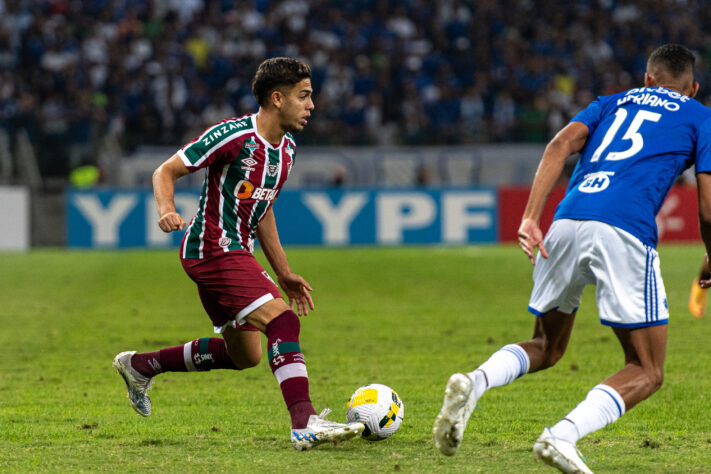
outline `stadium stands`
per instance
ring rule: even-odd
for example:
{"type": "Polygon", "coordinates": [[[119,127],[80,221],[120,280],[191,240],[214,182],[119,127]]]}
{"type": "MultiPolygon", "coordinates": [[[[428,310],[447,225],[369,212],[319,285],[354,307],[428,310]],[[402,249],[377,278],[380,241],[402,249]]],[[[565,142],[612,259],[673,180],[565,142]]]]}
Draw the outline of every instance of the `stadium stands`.
{"type": "Polygon", "coordinates": [[[424,145],[545,140],[593,96],[615,92],[639,81],[649,49],[668,41],[685,43],[697,53],[703,100],[711,74],[709,67],[711,12],[701,1],[554,1],[502,0],[382,1],[254,0],[250,1],[112,0],[0,0],[0,123],[15,148],[17,131],[25,129],[35,149],[41,175],[66,177],[71,168],[96,161],[97,152],[106,136],[114,137],[127,155],[141,145],[179,146],[218,118],[255,110],[249,82],[257,64],[265,57],[283,55],[302,57],[313,66],[317,110],[310,125],[298,140],[303,145],[424,145]]]}

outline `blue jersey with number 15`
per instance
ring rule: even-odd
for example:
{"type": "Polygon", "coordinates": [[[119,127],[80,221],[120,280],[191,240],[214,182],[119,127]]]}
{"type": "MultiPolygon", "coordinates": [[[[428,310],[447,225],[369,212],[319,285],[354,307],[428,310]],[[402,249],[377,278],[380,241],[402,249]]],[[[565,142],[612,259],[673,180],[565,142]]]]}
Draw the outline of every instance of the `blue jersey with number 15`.
{"type": "Polygon", "coordinates": [[[584,123],[589,128],[589,135],[563,199],[556,210],[555,219],[571,219],[596,220],[608,223],[629,232],[647,245],[656,246],[657,232],[655,217],[675,180],[682,171],[694,164],[697,172],[711,172],[711,110],[695,100],[669,89],[658,87],[643,87],[612,95],[598,98],[571,120],[584,123]]]}

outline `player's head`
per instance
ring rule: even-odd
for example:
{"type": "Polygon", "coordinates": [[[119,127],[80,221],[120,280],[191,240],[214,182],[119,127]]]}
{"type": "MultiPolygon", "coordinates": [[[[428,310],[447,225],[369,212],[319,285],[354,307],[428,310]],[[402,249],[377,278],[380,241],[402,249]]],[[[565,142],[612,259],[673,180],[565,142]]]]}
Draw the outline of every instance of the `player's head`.
{"type": "Polygon", "coordinates": [[[659,86],[674,89],[688,96],[693,97],[698,90],[698,83],[694,81],[694,74],[695,58],[692,52],[684,46],[670,43],[661,46],[653,51],[649,57],[647,63],[647,68],[645,76],[645,86],[659,86]]]}
{"type": "Polygon", "coordinates": [[[280,124],[285,132],[297,132],[303,129],[314,106],[312,99],[311,70],[307,64],[292,58],[278,57],[265,60],[259,66],[252,82],[252,91],[261,108],[274,110],[278,113],[280,124]]]}

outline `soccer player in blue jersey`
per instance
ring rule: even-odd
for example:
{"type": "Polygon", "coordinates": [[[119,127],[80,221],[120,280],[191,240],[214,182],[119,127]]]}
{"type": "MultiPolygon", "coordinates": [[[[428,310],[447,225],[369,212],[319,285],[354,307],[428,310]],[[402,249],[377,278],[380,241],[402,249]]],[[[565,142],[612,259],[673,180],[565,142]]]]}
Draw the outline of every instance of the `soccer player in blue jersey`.
{"type": "Polygon", "coordinates": [[[708,253],[711,249],[711,110],[693,99],[699,87],[694,80],[694,55],[684,46],[669,44],[657,48],[649,57],[643,87],[600,98],[591,103],[552,139],[542,156],[518,233],[520,246],[534,265],[534,284],[528,310],[536,316],[532,339],[503,347],[472,372],[452,375],[447,384],[443,406],[433,428],[436,445],[444,455],[454,455],[461,443],[465,426],[478,400],[489,389],[505,385],[528,373],[555,366],[566,350],[584,286],[595,284],[600,323],[611,327],[621,344],[626,361],[623,368],[591,389],[584,400],[553,427],[544,429],[532,448],[536,457],[564,472],[588,473],[588,469],[576,448],[578,439],[615,421],[627,411],[662,387],[669,312],[659,264],[655,217],[678,174],[695,164],[697,175],[701,234],[708,253]],[[566,157],[580,151],[580,157],[565,196],[556,211],[554,222],[544,238],[538,223],[546,201],[563,168],[566,157]]]}

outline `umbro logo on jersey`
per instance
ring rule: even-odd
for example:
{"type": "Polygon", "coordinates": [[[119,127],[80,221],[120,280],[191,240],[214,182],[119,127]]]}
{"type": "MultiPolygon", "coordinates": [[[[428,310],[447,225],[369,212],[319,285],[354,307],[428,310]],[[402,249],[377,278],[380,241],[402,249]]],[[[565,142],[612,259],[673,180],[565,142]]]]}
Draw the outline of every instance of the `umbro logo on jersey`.
{"type": "Polygon", "coordinates": [[[247,171],[253,171],[255,170],[254,166],[258,163],[255,159],[250,156],[241,160],[242,165],[240,169],[247,171]]]}
{"type": "Polygon", "coordinates": [[[276,197],[278,190],[269,188],[255,187],[249,180],[240,180],[235,187],[235,196],[239,199],[250,199],[264,201],[271,201],[276,197]]]}

